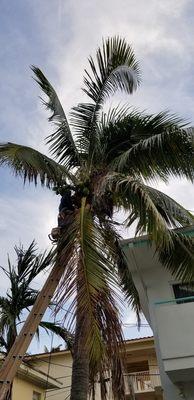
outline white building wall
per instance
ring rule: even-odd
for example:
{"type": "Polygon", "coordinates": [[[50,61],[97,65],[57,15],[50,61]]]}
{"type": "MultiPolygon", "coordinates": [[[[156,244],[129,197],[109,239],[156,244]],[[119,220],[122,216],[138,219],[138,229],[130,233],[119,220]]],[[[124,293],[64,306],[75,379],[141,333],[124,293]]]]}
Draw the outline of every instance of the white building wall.
{"type": "MultiPolygon", "coordinates": [[[[184,311],[180,304],[177,306],[178,314],[172,304],[170,313],[166,312],[161,313],[161,308],[154,303],[169,300],[173,298],[172,284],[174,281],[171,274],[160,264],[155,254],[155,250],[151,247],[147,245],[145,240],[141,242],[135,242],[135,247],[131,241],[123,241],[123,250],[127,258],[129,268],[132,273],[133,279],[140,296],[143,311],[154,332],[156,350],[165,400],[180,400],[185,398],[189,400],[194,399],[194,392],[193,388],[194,380],[194,373],[192,378],[193,382],[181,384],[178,383],[174,384],[165,371],[165,367],[163,358],[172,355],[175,370],[179,368],[178,361],[180,350],[181,348],[182,362],[182,367],[186,361],[186,357],[194,357],[194,344],[193,336],[194,330],[194,307],[193,303],[184,304],[184,311]],[[185,326],[185,330],[184,335],[181,334],[181,326],[185,326]],[[192,331],[189,334],[188,329],[192,331]],[[191,398],[191,392],[193,393],[191,398]]],[[[194,367],[194,359],[192,361],[194,367]]]]}

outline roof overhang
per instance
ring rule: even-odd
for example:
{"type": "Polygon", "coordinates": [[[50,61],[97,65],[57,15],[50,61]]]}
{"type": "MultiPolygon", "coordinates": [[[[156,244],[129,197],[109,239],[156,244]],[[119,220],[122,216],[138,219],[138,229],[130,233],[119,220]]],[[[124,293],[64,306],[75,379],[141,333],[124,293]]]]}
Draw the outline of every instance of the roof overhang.
{"type": "MultiPolygon", "coordinates": [[[[145,246],[149,244],[150,243],[149,236],[147,235],[143,235],[141,236],[137,236],[132,238],[126,239],[124,239],[120,241],[122,248],[128,247],[129,248],[136,248],[136,247],[140,248],[145,246]]],[[[172,230],[175,232],[181,233],[189,237],[194,237],[194,225],[190,225],[190,226],[183,227],[172,230]]]]}
{"type": "Polygon", "coordinates": [[[60,389],[63,385],[61,382],[48,375],[37,369],[22,363],[17,373],[18,378],[20,378],[26,380],[35,384],[45,389],[60,389]]]}

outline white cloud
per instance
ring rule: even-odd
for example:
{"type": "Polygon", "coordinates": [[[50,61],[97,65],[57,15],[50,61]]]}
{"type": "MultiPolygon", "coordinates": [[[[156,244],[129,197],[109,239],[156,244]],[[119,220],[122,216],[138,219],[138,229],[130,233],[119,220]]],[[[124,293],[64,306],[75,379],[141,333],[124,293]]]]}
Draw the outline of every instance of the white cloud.
{"type": "MultiPolygon", "coordinates": [[[[120,2],[111,0],[84,0],[80,3],[76,0],[54,0],[50,2],[36,0],[23,3],[21,19],[14,25],[15,15],[10,15],[9,10],[1,13],[7,20],[4,29],[5,33],[0,43],[3,50],[1,66],[1,91],[0,106],[3,111],[1,115],[1,140],[16,141],[34,146],[43,152],[43,139],[51,130],[46,121],[47,115],[40,104],[38,97],[40,92],[30,77],[31,73],[28,66],[34,64],[41,67],[57,90],[67,113],[70,107],[83,99],[81,90],[83,71],[87,64],[88,54],[95,54],[95,49],[101,42],[102,37],[118,34],[123,36],[133,45],[138,59],[140,60],[143,74],[142,88],[133,96],[128,98],[129,103],[141,108],[154,112],[167,108],[193,120],[193,76],[191,72],[193,68],[194,44],[192,40],[194,30],[190,17],[192,4],[191,0],[149,0],[121,0],[120,2]]],[[[14,244],[20,241],[27,245],[35,237],[41,249],[47,247],[49,243],[47,236],[52,226],[56,225],[58,199],[43,190],[34,191],[22,190],[22,183],[18,181],[17,190],[12,191],[12,177],[9,188],[4,189],[0,199],[1,220],[0,225],[0,242],[1,246],[0,261],[4,263],[7,252],[11,252],[14,244]]],[[[157,186],[190,209],[194,209],[194,199],[193,186],[185,182],[171,180],[167,188],[161,183],[157,186]]],[[[126,97],[116,96],[117,101],[123,99],[126,103],[126,97]]],[[[0,286],[5,285],[1,280],[0,286]]]]}

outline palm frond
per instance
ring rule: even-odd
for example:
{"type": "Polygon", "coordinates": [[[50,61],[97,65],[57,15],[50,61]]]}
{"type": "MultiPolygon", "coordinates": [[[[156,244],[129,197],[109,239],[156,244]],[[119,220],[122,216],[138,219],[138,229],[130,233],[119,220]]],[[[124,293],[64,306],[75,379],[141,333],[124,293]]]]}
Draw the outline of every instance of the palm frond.
{"type": "Polygon", "coordinates": [[[34,182],[36,186],[39,179],[42,186],[48,186],[60,184],[65,178],[73,179],[72,175],[67,170],[65,167],[57,163],[48,157],[37,151],[29,147],[16,144],[8,142],[4,144],[0,144],[0,165],[6,165],[11,168],[14,172],[16,176],[21,176],[24,180],[24,184],[27,180],[30,182],[34,182]]]}
{"type": "Polygon", "coordinates": [[[91,56],[89,59],[89,65],[92,72],[85,71],[84,86],[83,90],[93,102],[91,103],[82,103],[72,109],[71,116],[72,116],[71,123],[81,137],[81,140],[84,136],[84,143],[80,142],[82,147],[89,141],[89,156],[90,158],[94,148],[98,146],[99,140],[97,129],[97,124],[100,111],[106,99],[110,96],[114,94],[117,90],[121,90],[131,94],[137,87],[140,80],[139,67],[132,49],[125,40],[118,37],[113,37],[103,41],[102,48],[98,48],[96,55],[96,63],[91,56]]]}
{"type": "Polygon", "coordinates": [[[55,250],[51,249],[50,251],[44,251],[44,252],[37,255],[36,256],[34,260],[33,264],[29,272],[28,271],[27,280],[28,284],[30,284],[37,275],[48,268],[53,264],[55,255],[55,250]]]}
{"type": "Polygon", "coordinates": [[[187,129],[187,124],[175,116],[171,115],[167,112],[162,112],[155,115],[147,115],[137,112],[131,112],[126,118],[110,128],[118,135],[121,133],[122,140],[116,151],[111,146],[111,141],[109,141],[110,151],[112,158],[112,167],[117,171],[124,173],[128,173],[141,175],[146,179],[157,179],[158,177],[166,181],[170,176],[181,177],[185,177],[192,181],[194,177],[193,148],[193,129],[187,129]],[[126,132],[124,137],[122,132],[126,132]]]}
{"type": "Polygon", "coordinates": [[[47,321],[41,321],[40,326],[46,330],[48,333],[49,331],[54,333],[63,339],[66,345],[67,349],[71,351],[72,353],[73,349],[74,335],[67,329],[66,328],[54,323],[47,321]]]}
{"type": "Polygon", "coordinates": [[[171,250],[165,247],[163,248],[157,248],[157,252],[159,259],[162,263],[171,273],[175,278],[183,281],[184,282],[193,282],[194,278],[194,246],[192,238],[183,233],[176,231],[170,231],[171,238],[173,245],[171,250]]]}
{"type": "Polygon", "coordinates": [[[115,107],[111,108],[109,108],[107,112],[102,112],[100,121],[99,122],[99,130],[101,131],[101,135],[106,137],[107,136],[109,132],[107,131],[109,130],[111,126],[116,125],[120,122],[124,120],[125,122],[130,112],[131,107],[127,104],[126,104],[122,106],[119,105],[115,107]]]}
{"type": "Polygon", "coordinates": [[[158,210],[145,186],[141,180],[133,179],[132,177],[116,173],[110,173],[101,181],[101,190],[99,187],[99,195],[102,195],[104,191],[110,191],[113,195],[114,206],[124,209],[128,214],[126,222],[127,227],[131,225],[136,219],[138,223],[136,230],[136,234],[143,234],[147,233],[150,237],[153,240],[162,247],[164,244],[170,248],[171,240],[165,220],[158,210]]]}
{"type": "Polygon", "coordinates": [[[178,203],[170,197],[162,192],[154,188],[147,186],[146,185],[146,189],[153,202],[157,208],[158,211],[162,216],[166,222],[169,228],[176,228],[184,226],[193,225],[194,223],[194,217],[191,213],[178,203]]]}
{"type": "Polygon", "coordinates": [[[51,118],[50,116],[49,121],[53,122],[57,128],[55,132],[47,137],[47,144],[50,144],[49,150],[55,157],[58,161],[64,164],[67,168],[72,167],[79,165],[79,155],[75,144],[71,132],[65,113],[58,97],[53,87],[39,68],[32,66],[32,69],[35,75],[35,79],[43,91],[48,97],[48,101],[42,100],[47,109],[52,112],[51,118]]]}
{"type": "MultiPolygon", "coordinates": [[[[8,255],[8,270],[2,267],[1,267],[9,279],[10,280],[12,295],[13,296],[16,292],[25,294],[29,297],[37,292],[29,287],[33,279],[37,277],[39,273],[43,271],[52,264],[54,257],[54,251],[52,248],[49,252],[45,251],[43,253],[37,254],[37,247],[34,239],[26,250],[22,245],[13,247],[16,253],[17,259],[17,265],[12,266],[8,255]]],[[[15,295],[16,299],[17,297],[16,293],[15,295]]]]}
{"type": "Polygon", "coordinates": [[[132,47],[123,39],[117,36],[103,40],[102,49],[98,47],[96,54],[96,64],[92,57],[89,58],[89,63],[91,72],[85,71],[84,86],[83,91],[92,99],[95,104],[101,104],[106,98],[115,93],[118,89],[123,90],[128,93],[132,93],[136,89],[139,82],[139,66],[137,62],[132,47]]]}
{"type": "Polygon", "coordinates": [[[129,216],[126,221],[126,225],[129,227],[134,220],[138,220],[136,231],[137,234],[147,233],[149,240],[154,242],[160,260],[171,272],[174,277],[188,281],[194,279],[194,249],[192,240],[185,235],[169,229],[169,226],[184,226],[186,221],[192,226],[193,216],[185,210],[177,203],[164,194],[161,194],[161,199],[159,199],[160,192],[148,187],[141,182],[133,179],[119,176],[115,173],[110,180],[109,184],[109,188],[114,194],[115,205],[122,207],[130,212],[129,216]],[[172,214],[170,216],[170,209],[172,214]]]}
{"type": "Polygon", "coordinates": [[[141,313],[141,308],[139,296],[136,288],[133,281],[132,276],[128,267],[126,259],[121,247],[120,242],[121,238],[115,229],[114,224],[106,219],[102,220],[101,218],[100,223],[102,229],[103,245],[106,246],[108,242],[109,250],[109,257],[111,257],[118,272],[118,275],[120,280],[120,284],[126,299],[128,303],[136,314],[138,325],[140,327],[141,319],[140,315],[141,313]]]}
{"type": "Polygon", "coordinates": [[[2,353],[2,349],[3,347],[6,352],[7,350],[7,344],[2,335],[0,335],[0,346],[1,350],[0,350],[2,353]]]}
{"type": "Polygon", "coordinates": [[[141,307],[139,295],[132,278],[132,274],[131,274],[127,264],[127,260],[126,260],[119,243],[118,240],[116,242],[118,258],[117,264],[119,277],[120,277],[121,283],[125,296],[125,297],[132,309],[135,313],[136,314],[138,327],[140,327],[141,323],[141,307]]]}
{"type": "MultiPolygon", "coordinates": [[[[74,217],[75,231],[76,240],[74,254],[66,268],[61,285],[59,289],[61,294],[64,286],[64,290],[59,304],[71,301],[70,311],[72,316],[69,321],[71,327],[76,317],[80,329],[75,331],[82,337],[82,348],[88,355],[90,363],[91,381],[99,371],[103,370],[102,365],[106,367],[104,371],[110,368],[113,351],[119,358],[119,353],[118,346],[122,339],[121,327],[119,321],[118,311],[114,296],[114,288],[118,288],[116,270],[113,263],[108,256],[108,248],[102,248],[102,239],[100,227],[94,219],[91,209],[85,202],[83,198],[81,208],[74,217]]],[[[63,234],[67,235],[68,229],[63,234]]],[[[63,249],[67,253],[64,245],[63,249]]],[[[120,376],[118,371],[117,377],[120,376]]],[[[115,290],[115,298],[117,295],[115,290]]],[[[120,393],[122,392],[120,387],[120,393]]]]}
{"type": "MultiPolygon", "coordinates": [[[[15,246],[14,249],[16,253],[17,258],[17,262],[16,269],[14,266],[14,272],[17,273],[18,278],[20,280],[24,279],[29,273],[29,271],[32,267],[32,265],[36,256],[36,252],[37,250],[35,241],[33,240],[30,244],[26,251],[22,245],[18,246],[15,246]],[[17,268],[17,272],[16,271],[17,268]]],[[[11,275],[12,270],[13,269],[9,267],[9,275],[11,275]]],[[[9,264],[10,266],[10,261],[9,264]]]]}

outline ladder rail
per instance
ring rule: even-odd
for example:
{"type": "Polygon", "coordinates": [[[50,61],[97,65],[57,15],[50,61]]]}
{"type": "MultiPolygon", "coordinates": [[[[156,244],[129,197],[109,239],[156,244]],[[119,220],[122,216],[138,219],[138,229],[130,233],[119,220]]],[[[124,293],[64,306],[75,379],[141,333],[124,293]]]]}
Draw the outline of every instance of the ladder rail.
{"type": "Polygon", "coordinates": [[[5,400],[11,384],[13,380],[31,342],[44,313],[49,305],[50,302],[64,272],[64,266],[62,262],[59,266],[57,262],[56,262],[51,271],[30,312],[20,332],[15,341],[0,370],[0,400],[5,400]]]}

